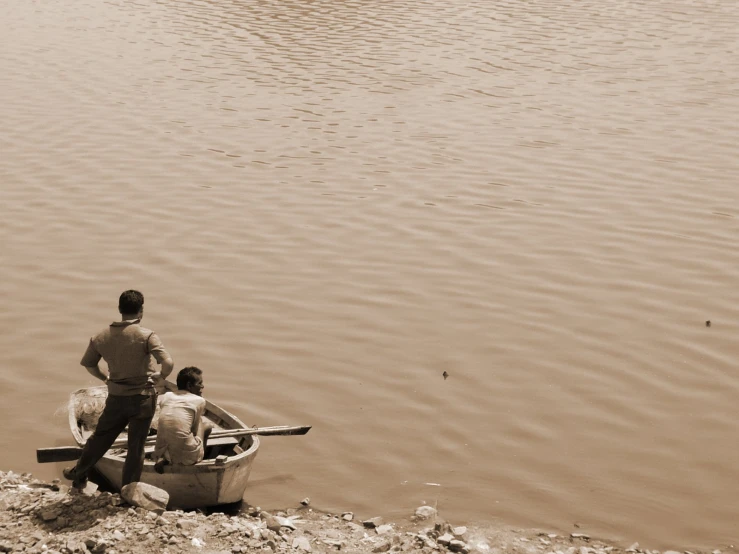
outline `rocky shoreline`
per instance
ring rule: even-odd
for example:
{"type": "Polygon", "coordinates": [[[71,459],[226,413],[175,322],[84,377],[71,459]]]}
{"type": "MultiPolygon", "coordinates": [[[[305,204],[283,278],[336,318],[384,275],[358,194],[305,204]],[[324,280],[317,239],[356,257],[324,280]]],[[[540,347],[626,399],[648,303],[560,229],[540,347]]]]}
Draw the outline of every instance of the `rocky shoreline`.
{"type": "MultiPolygon", "coordinates": [[[[118,494],[98,491],[93,484],[83,492],[72,490],[60,481],[42,482],[31,475],[0,472],[0,552],[23,552],[31,554],[173,554],[180,553],[205,554],[347,552],[363,554],[389,552],[421,552],[427,554],[445,554],[449,552],[499,554],[709,554],[698,551],[687,552],[645,550],[635,544],[625,548],[598,540],[581,533],[559,534],[492,526],[488,528],[453,526],[443,520],[432,506],[420,506],[405,522],[386,522],[379,518],[356,521],[352,513],[328,514],[313,509],[306,498],[297,507],[273,513],[247,507],[235,514],[155,510],[129,504],[118,494]]],[[[711,554],[726,554],[715,549],[711,554]]]]}

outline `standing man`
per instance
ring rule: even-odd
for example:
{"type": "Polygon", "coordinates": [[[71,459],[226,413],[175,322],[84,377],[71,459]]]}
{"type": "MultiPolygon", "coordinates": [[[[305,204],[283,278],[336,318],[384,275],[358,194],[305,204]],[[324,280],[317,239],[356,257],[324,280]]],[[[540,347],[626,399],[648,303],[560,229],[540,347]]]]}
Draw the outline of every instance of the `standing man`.
{"type": "Polygon", "coordinates": [[[119,302],[120,321],[114,322],[90,339],[89,345],[80,363],[95,377],[107,383],[108,395],[105,406],[92,436],[87,440],[76,466],[63,471],[64,477],[73,481],[73,488],[84,488],[89,470],[99,461],[128,424],[128,449],[123,470],[122,486],[139,480],[143,469],[145,443],[157,403],[156,387],[160,387],[173,368],[173,361],[154,332],[141,326],[144,298],[141,292],[134,290],[127,290],[120,295],[119,302]],[[109,375],[105,374],[98,365],[101,358],[105,360],[108,366],[109,375]],[[155,362],[162,366],[158,372],[155,362]]]}

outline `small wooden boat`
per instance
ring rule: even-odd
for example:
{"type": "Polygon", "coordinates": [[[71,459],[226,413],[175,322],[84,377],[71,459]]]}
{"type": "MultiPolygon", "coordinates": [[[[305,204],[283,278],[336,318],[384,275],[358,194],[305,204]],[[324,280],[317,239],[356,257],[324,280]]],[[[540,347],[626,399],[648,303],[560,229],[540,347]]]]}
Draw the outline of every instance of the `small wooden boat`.
{"type": "MultiPolygon", "coordinates": [[[[253,462],[260,444],[257,435],[212,438],[207,441],[204,461],[192,466],[166,465],[163,474],[155,473],[153,460],[147,455],[140,481],[162,488],[170,494],[169,508],[192,509],[231,503],[241,501],[249,478],[253,462]]],[[[77,390],[71,394],[68,406],[70,428],[77,445],[83,446],[94,430],[107,398],[107,387],[103,385],[77,390]]],[[[120,490],[126,450],[113,448],[94,466],[112,486],[120,490]]],[[[214,432],[246,428],[238,418],[206,400],[205,418],[214,426],[214,432]]],[[[169,390],[177,389],[171,382],[164,382],[169,390]]],[[[147,447],[148,455],[154,447],[147,447]]]]}

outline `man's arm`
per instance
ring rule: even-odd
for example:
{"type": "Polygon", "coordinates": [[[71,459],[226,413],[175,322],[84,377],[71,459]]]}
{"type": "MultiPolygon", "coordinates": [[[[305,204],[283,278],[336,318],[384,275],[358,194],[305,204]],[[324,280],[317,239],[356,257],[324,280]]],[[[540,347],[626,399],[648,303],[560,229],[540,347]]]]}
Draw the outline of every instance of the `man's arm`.
{"type": "Polygon", "coordinates": [[[164,347],[158,336],[153,331],[147,340],[147,346],[149,353],[153,355],[158,364],[161,366],[160,371],[155,373],[151,376],[151,380],[157,388],[163,387],[163,381],[170,375],[174,368],[174,364],[171,357],[164,347]]]}
{"type": "Polygon", "coordinates": [[[94,341],[91,339],[85,352],[80,362],[91,375],[105,382],[108,380],[108,376],[104,373],[102,371],[99,366],[99,362],[102,357],[95,347],[94,345],[94,341]]]}
{"type": "Polygon", "coordinates": [[[162,360],[161,364],[161,368],[160,372],[163,378],[165,379],[170,375],[174,368],[174,364],[171,357],[167,356],[166,358],[162,360]]]}
{"type": "Polygon", "coordinates": [[[100,368],[97,364],[94,366],[85,366],[85,369],[93,376],[107,383],[108,377],[100,368]]]}
{"type": "Polygon", "coordinates": [[[161,370],[150,375],[150,381],[154,386],[158,393],[161,394],[165,392],[165,387],[164,382],[167,376],[172,372],[174,365],[170,356],[161,360],[161,370]]]}

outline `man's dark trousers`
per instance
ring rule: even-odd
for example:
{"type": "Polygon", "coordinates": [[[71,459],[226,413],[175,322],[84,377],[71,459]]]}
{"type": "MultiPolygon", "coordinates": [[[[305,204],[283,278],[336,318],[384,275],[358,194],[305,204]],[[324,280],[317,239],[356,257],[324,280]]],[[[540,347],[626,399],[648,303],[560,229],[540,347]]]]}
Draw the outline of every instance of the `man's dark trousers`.
{"type": "Polygon", "coordinates": [[[145,443],[156,408],[157,402],[157,395],[153,393],[149,395],[140,395],[122,396],[108,395],[105,406],[93,435],[87,440],[81,456],[74,469],[74,473],[77,479],[85,478],[90,469],[102,458],[122,431],[128,426],[128,449],[123,470],[122,481],[122,486],[139,481],[143,470],[145,451],[145,443]]]}

